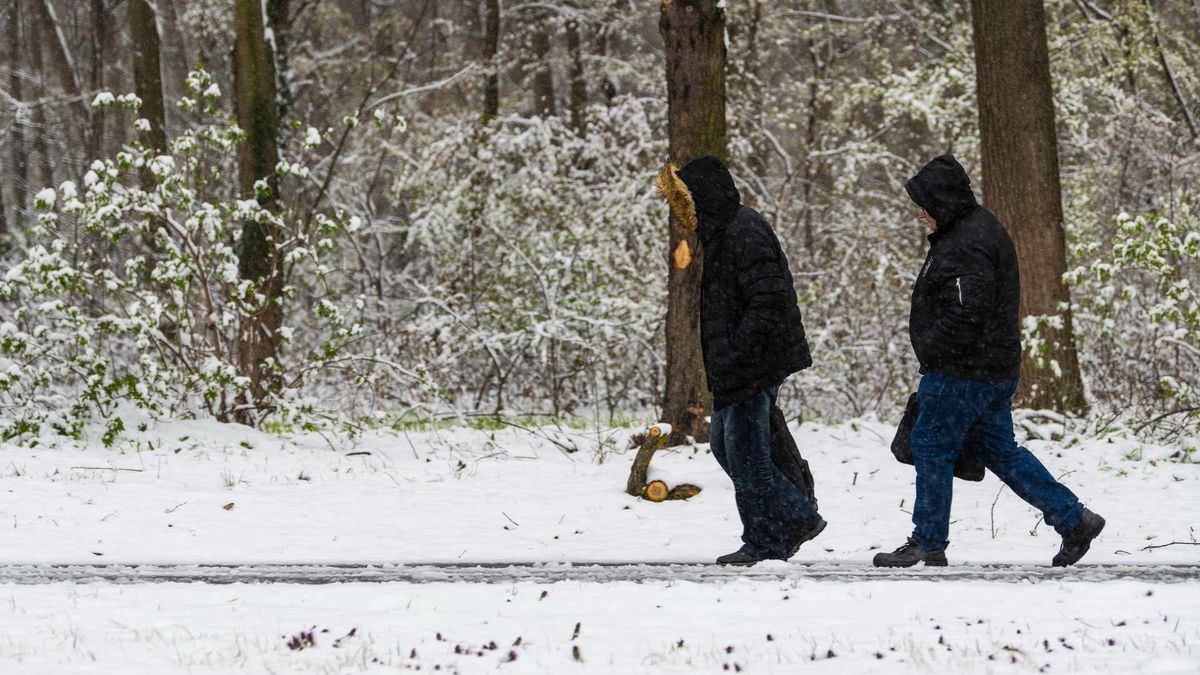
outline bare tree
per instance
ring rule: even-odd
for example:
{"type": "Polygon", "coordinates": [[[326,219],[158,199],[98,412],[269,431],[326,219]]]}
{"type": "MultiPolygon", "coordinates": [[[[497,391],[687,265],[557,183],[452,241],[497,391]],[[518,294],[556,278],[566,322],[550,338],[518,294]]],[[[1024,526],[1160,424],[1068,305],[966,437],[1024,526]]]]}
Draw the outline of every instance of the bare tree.
{"type": "Polygon", "coordinates": [[[570,86],[569,91],[569,107],[572,127],[579,133],[583,134],[586,130],[586,109],[588,102],[588,91],[580,37],[580,27],[578,19],[570,16],[565,23],[565,32],[569,63],[570,86]]]}
{"type": "Polygon", "coordinates": [[[497,57],[499,46],[500,24],[500,13],[499,0],[485,0],[484,35],[483,60],[486,70],[484,85],[483,123],[487,124],[498,115],[499,105],[499,78],[497,57]]]}
{"type": "MultiPolygon", "coordinates": [[[[26,199],[28,178],[28,155],[23,123],[19,116],[15,116],[8,134],[10,142],[11,177],[4,182],[11,183],[12,189],[11,207],[13,212],[13,221],[18,222],[26,206],[26,199]]],[[[11,0],[8,16],[8,28],[6,36],[9,46],[9,92],[15,101],[23,101],[23,78],[21,73],[22,53],[27,47],[24,43],[22,0],[11,0]]]]}
{"type": "MultiPolygon", "coordinates": [[[[278,117],[273,56],[266,40],[263,12],[259,0],[235,0],[236,43],[234,54],[235,107],[238,121],[246,135],[239,152],[240,185],[243,196],[255,196],[266,209],[276,210],[278,183],[276,178],[278,117]],[[266,182],[265,190],[255,187],[260,179],[266,182]]],[[[251,381],[251,392],[255,401],[263,400],[272,387],[266,367],[268,360],[275,358],[280,341],[278,330],[282,319],[280,302],[282,278],[279,257],[275,251],[279,233],[268,222],[245,222],[240,245],[239,276],[256,284],[258,293],[264,300],[260,311],[245,320],[239,334],[238,355],[239,371],[251,381]]],[[[253,422],[249,414],[242,414],[239,421],[253,422]]]]}
{"type": "Polygon", "coordinates": [[[552,49],[551,33],[554,22],[547,16],[542,16],[529,27],[528,48],[529,61],[532,65],[532,89],[536,113],[545,117],[551,117],[557,114],[554,77],[550,57],[552,49]]]}
{"type": "Polygon", "coordinates": [[[1045,16],[1042,0],[972,0],[978,104],[980,123],[985,204],[992,209],[1011,232],[1021,265],[1021,316],[1056,316],[1062,319],[1045,324],[1039,333],[1046,346],[1041,368],[1027,355],[1022,365],[1019,400],[1027,406],[1075,412],[1086,407],[1075,344],[1069,294],[1062,278],[1067,266],[1054,104],[1050,75],[1045,16]]]}
{"type": "Polygon", "coordinates": [[[160,63],[160,40],[155,8],[150,0],[129,0],[128,18],[133,50],[132,56],[135,93],[141,99],[140,116],[149,122],[149,128],[141,132],[141,140],[145,146],[160,152],[165,151],[166,144],[164,96],[160,63]]]}
{"type": "MultiPolygon", "coordinates": [[[[672,162],[682,164],[696,156],[711,154],[722,158],[726,157],[726,77],[725,12],[719,0],[663,0],[659,26],[665,46],[668,105],[669,155],[672,162]]],[[[700,285],[703,261],[697,249],[698,233],[682,227],[672,216],[669,232],[670,267],[668,281],[668,304],[666,320],[666,378],[662,419],[673,426],[671,443],[683,442],[686,436],[706,441],[708,432],[705,416],[711,407],[711,396],[707,389],[699,333],[700,285]]]]}

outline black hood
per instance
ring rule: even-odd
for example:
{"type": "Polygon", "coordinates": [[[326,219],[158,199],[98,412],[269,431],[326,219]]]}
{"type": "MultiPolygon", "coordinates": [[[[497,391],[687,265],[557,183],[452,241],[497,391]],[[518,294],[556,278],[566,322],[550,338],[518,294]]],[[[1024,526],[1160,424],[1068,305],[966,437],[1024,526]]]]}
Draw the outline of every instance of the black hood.
{"type": "Polygon", "coordinates": [[[905,184],[905,189],[912,200],[931,215],[937,223],[939,232],[950,228],[962,216],[978,205],[971,187],[970,179],[960,163],[950,154],[946,154],[932,160],[905,184]]]}
{"type": "Polygon", "coordinates": [[[703,241],[707,240],[732,220],[736,214],[740,205],[740,194],[736,187],[732,176],[724,164],[717,157],[706,155],[690,160],[677,174],[687,187],[692,197],[697,213],[699,237],[703,241]]]}

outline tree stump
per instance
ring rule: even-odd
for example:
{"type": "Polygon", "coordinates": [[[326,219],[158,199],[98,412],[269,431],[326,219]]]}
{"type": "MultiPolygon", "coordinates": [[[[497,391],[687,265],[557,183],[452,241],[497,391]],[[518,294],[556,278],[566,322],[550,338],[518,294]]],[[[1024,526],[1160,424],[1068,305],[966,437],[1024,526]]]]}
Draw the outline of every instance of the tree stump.
{"type": "Polygon", "coordinates": [[[680,484],[670,490],[666,499],[673,500],[686,500],[700,493],[702,489],[698,486],[689,484],[680,484]]]}
{"type": "Polygon", "coordinates": [[[667,500],[669,496],[669,491],[666,483],[660,480],[655,480],[648,483],[643,490],[643,497],[649,501],[658,503],[667,500]]]}
{"type": "Polygon", "coordinates": [[[634,438],[638,443],[639,449],[632,466],[625,492],[633,496],[643,496],[643,492],[647,485],[648,468],[655,452],[665,446],[670,434],[670,425],[660,424],[651,427],[646,433],[634,438]]]}

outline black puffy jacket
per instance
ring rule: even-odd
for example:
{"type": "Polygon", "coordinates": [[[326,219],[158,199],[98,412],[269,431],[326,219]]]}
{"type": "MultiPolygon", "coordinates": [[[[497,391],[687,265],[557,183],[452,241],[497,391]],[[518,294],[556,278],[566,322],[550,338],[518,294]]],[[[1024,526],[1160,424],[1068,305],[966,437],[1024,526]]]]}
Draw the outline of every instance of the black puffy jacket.
{"type": "Polygon", "coordinates": [[[740,204],[740,195],[727,168],[715,157],[704,156],[691,161],[677,173],[691,194],[696,207],[703,260],[701,299],[701,338],[708,383],[717,410],[746,399],[758,391],[782,383],[787,376],[812,364],[788,262],[772,229],[758,212],[740,204]]]}
{"type": "Polygon", "coordinates": [[[977,203],[966,172],[952,155],[943,155],[928,164],[904,186],[912,200],[934,218],[937,229],[929,236],[930,250],[913,288],[909,327],[911,343],[924,372],[931,371],[965,379],[999,381],[1018,378],[1021,355],[1019,324],[1020,283],[1018,261],[1012,241],[1003,226],[990,211],[977,203]]]}

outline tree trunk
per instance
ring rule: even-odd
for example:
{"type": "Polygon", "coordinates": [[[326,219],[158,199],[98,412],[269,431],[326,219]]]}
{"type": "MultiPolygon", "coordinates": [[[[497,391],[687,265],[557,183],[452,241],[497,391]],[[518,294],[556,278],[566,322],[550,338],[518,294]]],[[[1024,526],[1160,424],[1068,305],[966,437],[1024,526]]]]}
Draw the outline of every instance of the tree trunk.
{"type": "Polygon", "coordinates": [[[655,453],[664,446],[667,440],[659,425],[655,425],[643,434],[634,437],[639,449],[631,466],[630,474],[627,480],[626,493],[635,496],[640,496],[643,492],[647,483],[649,466],[655,453]]]}
{"type": "Polygon", "coordinates": [[[580,38],[580,27],[577,19],[572,18],[567,21],[565,28],[570,70],[570,91],[569,102],[571,121],[572,126],[579,135],[586,135],[586,109],[588,102],[588,92],[580,38]]]}
{"type": "Polygon", "coordinates": [[[500,29],[500,17],[499,0],[485,0],[483,62],[486,69],[484,84],[484,96],[482,120],[485,125],[497,117],[499,108],[499,66],[497,61],[500,29]]]}
{"type": "Polygon", "coordinates": [[[290,49],[290,0],[267,0],[267,19],[272,37],[272,44],[267,46],[273,57],[272,68],[276,75],[276,90],[278,94],[276,98],[278,107],[277,119],[286,119],[296,104],[291,88],[290,49]]]}
{"type": "MultiPolygon", "coordinates": [[[[104,0],[91,0],[91,32],[92,58],[90,78],[93,91],[104,91],[104,65],[106,61],[107,12],[104,0]]],[[[105,133],[105,115],[99,111],[94,111],[93,133],[88,154],[89,158],[96,158],[105,153],[104,139],[105,133]]]]}
{"type": "Polygon", "coordinates": [[[531,32],[529,43],[530,57],[529,61],[533,64],[533,93],[536,113],[543,117],[552,117],[557,114],[554,79],[551,64],[552,43],[550,38],[551,24],[549,18],[543,18],[530,28],[531,32]]]}
{"type": "MultiPolygon", "coordinates": [[[[10,156],[11,164],[10,182],[12,186],[11,205],[14,223],[21,223],[27,205],[28,163],[28,151],[26,146],[24,125],[18,118],[13,122],[9,133],[11,152],[10,156]]],[[[24,42],[22,7],[21,0],[11,0],[8,27],[6,34],[10,49],[9,92],[14,99],[19,101],[23,100],[23,79],[21,71],[22,53],[30,48],[24,42]]]]}
{"type": "MultiPolygon", "coordinates": [[[[183,95],[183,85],[186,75],[194,65],[190,58],[186,40],[180,27],[179,14],[176,8],[176,0],[157,0],[160,13],[162,36],[162,72],[166,75],[164,79],[164,93],[169,100],[175,100],[183,95]]],[[[167,136],[170,137],[170,127],[167,127],[167,136]]]]}
{"type": "Polygon", "coordinates": [[[32,4],[35,12],[33,16],[35,24],[41,28],[42,45],[50,56],[51,60],[49,65],[63,92],[76,99],[75,106],[80,115],[79,122],[80,137],[83,142],[81,146],[87,153],[93,150],[92,136],[95,135],[92,126],[93,117],[88,102],[82,98],[82,88],[74,59],[70,51],[64,29],[58,19],[50,0],[35,0],[32,4]]]}
{"type": "Polygon", "coordinates": [[[162,154],[166,149],[165,114],[163,88],[160,63],[160,41],[155,7],[151,5],[152,0],[129,0],[128,17],[133,50],[133,72],[135,93],[141,100],[139,116],[150,123],[149,129],[141,132],[140,139],[144,146],[162,154]]]}
{"type": "MultiPolygon", "coordinates": [[[[669,149],[670,161],[680,165],[697,156],[711,154],[724,159],[726,155],[725,13],[716,0],[663,0],[659,28],[664,40],[667,82],[669,149]]],[[[668,305],[666,321],[666,377],[662,421],[672,425],[671,444],[682,443],[688,435],[702,442],[707,440],[708,428],[705,417],[711,408],[711,396],[707,389],[699,333],[700,289],[703,261],[698,252],[690,256],[674,255],[685,246],[695,253],[698,240],[697,233],[680,226],[672,217],[669,227],[669,250],[672,261],[668,275],[668,305]]]]}
{"type": "MultiPolygon", "coordinates": [[[[277,210],[277,181],[276,177],[278,117],[273,56],[266,41],[260,0],[235,0],[236,44],[233,55],[236,120],[247,135],[239,150],[239,171],[241,191],[244,197],[256,196],[260,204],[273,211],[277,210]],[[254,184],[264,178],[268,188],[264,191],[257,191],[254,184]]],[[[260,295],[266,299],[262,308],[253,315],[245,318],[240,329],[238,347],[239,372],[250,379],[253,403],[260,403],[275,386],[273,375],[266,366],[267,360],[276,358],[279,342],[279,329],[282,319],[280,262],[274,248],[279,234],[270,223],[245,222],[240,244],[239,276],[254,282],[260,295]]],[[[236,416],[245,424],[255,421],[247,411],[236,416]]]]}
{"type": "Polygon", "coordinates": [[[606,65],[609,59],[610,37],[613,31],[613,27],[621,11],[620,0],[607,0],[599,29],[596,38],[596,58],[597,88],[607,105],[611,106],[617,93],[615,85],[606,72],[606,65]]]}
{"type": "MultiPolygon", "coordinates": [[[[33,153],[27,155],[27,159],[32,159],[33,167],[29,173],[34,195],[40,189],[54,185],[54,166],[51,161],[51,153],[48,140],[49,128],[45,105],[33,106],[30,145],[33,153]]],[[[32,40],[26,41],[30,68],[38,84],[32,93],[36,98],[49,94],[48,79],[45,75],[43,48],[43,40],[37,39],[38,12],[26,17],[27,21],[24,27],[24,37],[35,36],[32,40]]],[[[40,3],[35,0],[32,5],[36,8],[40,3]]]]}
{"type": "Polygon", "coordinates": [[[984,187],[984,201],[1011,232],[1022,269],[1021,317],[1053,315],[1062,319],[1058,328],[1047,324],[1038,333],[1046,344],[1037,356],[1024,356],[1018,400],[1024,406],[1076,412],[1086,407],[1074,340],[1069,293],[1062,279],[1067,264],[1052,85],[1050,75],[1043,0],[972,0],[984,187]]]}

